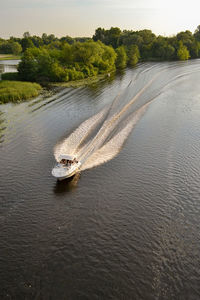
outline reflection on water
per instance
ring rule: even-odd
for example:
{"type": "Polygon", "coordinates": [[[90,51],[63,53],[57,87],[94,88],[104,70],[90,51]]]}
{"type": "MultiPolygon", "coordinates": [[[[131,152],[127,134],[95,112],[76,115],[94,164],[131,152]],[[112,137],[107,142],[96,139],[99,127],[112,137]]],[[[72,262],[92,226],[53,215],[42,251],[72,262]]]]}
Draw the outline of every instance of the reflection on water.
{"type": "Polygon", "coordinates": [[[4,113],[0,111],[0,144],[3,143],[4,139],[4,132],[6,128],[5,124],[4,113]]]}
{"type": "Polygon", "coordinates": [[[80,178],[80,173],[76,173],[73,177],[69,178],[66,179],[61,181],[57,180],[55,185],[54,188],[54,193],[60,195],[58,194],[63,194],[71,192],[75,189],[76,189],[78,182],[80,178]]]}

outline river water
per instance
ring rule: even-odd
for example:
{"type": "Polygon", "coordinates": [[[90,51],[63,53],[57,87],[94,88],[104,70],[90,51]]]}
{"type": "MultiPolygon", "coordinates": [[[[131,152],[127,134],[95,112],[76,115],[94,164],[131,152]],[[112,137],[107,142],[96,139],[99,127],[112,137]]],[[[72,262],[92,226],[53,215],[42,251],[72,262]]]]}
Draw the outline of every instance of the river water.
{"type": "Polygon", "coordinates": [[[0,258],[0,299],[135,299],[200,299],[200,159],[200,59],[186,62],[156,63],[144,63],[113,78],[111,77],[89,87],[75,89],[67,88],[48,98],[39,97],[28,102],[15,105],[0,105],[0,258]],[[58,152],[61,148],[75,151],[84,157],[83,171],[70,181],[57,182],[51,175],[51,170],[58,152]],[[94,120],[93,116],[99,113],[101,120],[89,136],[88,132],[94,120]],[[83,134],[76,130],[77,126],[82,129],[83,134]],[[69,136],[74,131],[75,139],[69,136]],[[93,121],[83,122],[89,118],[93,121]],[[85,144],[81,144],[84,136],[85,144]]]}
{"type": "Polygon", "coordinates": [[[17,72],[17,66],[20,60],[0,60],[0,74],[10,72],[17,72]]]}

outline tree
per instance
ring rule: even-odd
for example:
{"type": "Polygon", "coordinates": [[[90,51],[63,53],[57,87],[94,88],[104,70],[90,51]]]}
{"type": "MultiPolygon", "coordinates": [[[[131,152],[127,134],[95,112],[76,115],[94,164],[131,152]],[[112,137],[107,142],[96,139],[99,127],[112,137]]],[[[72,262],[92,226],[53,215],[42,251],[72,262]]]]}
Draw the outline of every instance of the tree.
{"type": "Polygon", "coordinates": [[[20,44],[17,42],[11,42],[11,46],[12,52],[14,55],[18,55],[22,52],[22,48],[20,44]]]}
{"type": "Polygon", "coordinates": [[[182,41],[179,42],[179,47],[177,52],[177,56],[179,60],[188,60],[190,56],[190,54],[186,46],[184,46],[182,41]]]}
{"type": "Polygon", "coordinates": [[[137,45],[131,45],[127,50],[128,61],[128,65],[133,66],[135,66],[137,64],[140,57],[140,53],[137,45]]]}
{"type": "Polygon", "coordinates": [[[100,28],[100,27],[96,29],[95,34],[94,36],[93,34],[93,40],[96,41],[100,40],[101,41],[107,45],[111,45],[114,48],[118,47],[119,43],[119,38],[121,34],[121,32],[120,28],[116,27],[112,27],[108,30],[103,29],[105,28],[100,28]]]}
{"type": "Polygon", "coordinates": [[[121,46],[117,48],[116,51],[117,56],[116,59],[115,63],[117,68],[121,69],[126,67],[127,61],[127,56],[124,46],[121,46]]]}
{"type": "Polygon", "coordinates": [[[161,60],[166,60],[173,59],[175,50],[174,47],[168,44],[168,40],[164,37],[160,36],[153,42],[152,49],[152,57],[161,60]]]}
{"type": "Polygon", "coordinates": [[[55,36],[54,34],[47,35],[46,33],[43,33],[42,36],[43,43],[46,45],[50,44],[50,43],[55,41],[58,40],[55,36]]]}
{"type": "Polygon", "coordinates": [[[31,37],[31,39],[35,47],[39,47],[38,48],[44,45],[42,38],[35,35],[31,37]]]}
{"type": "Polygon", "coordinates": [[[200,42],[200,25],[198,25],[196,31],[195,29],[194,37],[196,40],[200,42]]]}
{"type": "Polygon", "coordinates": [[[145,30],[141,30],[136,33],[141,37],[142,37],[143,41],[144,42],[142,43],[147,45],[153,43],[153,42],[156,38],[156,35],[154,33],[153,34],[151,30],[143,29],[145,30]]]}
{"type": "Polygon", "coordinates": [[[100,74],[101,73],[103,73],[107,71],[111,71],[111,70],[115,69],[115,63],[117,55],[113,48],[111,46],[107,46],[102,43],[99,41],[98,43],[100,44],[103,50],[102,56],[100,60],[98,66],[100,74]]]}
{"type": "Polygon", "coordinates": [[[0,53],[7,54],[11,54],[12,53],[11,44],[11,43],[5,40],[5,42],[4,40],[1,44],[0,42],[0,53]]]}
{"type": "Polygon", "coordinates": [[[100,40],[100,41],[104,42],[106,31],[104,28],[99,27],[99,29],[98,27],[95,31],[95,34],[93,36],[93,40],[96,41],[100,40]]]}
{"type": "Polygon", "coordinates": [[[122,34],[120,35],[119,40],[119,46],[123,45],[129,47],[134,44],[135,46],[136,44],[139,48],[143,42],[143,38],[136,32],[124,30],[122,34]]]}
{"type": "Polygon", "coordinates": [[[71,45],[75,42],[73,38],[69,36],[64,36],[66,37],[63,37],[59,40],[62,42],[66,42],[71,45]]]}
{"type": "Polygon", "coordinates": [[[116,54],[113,48],[105,45],[99,41],[97,42],[90,41],[82,43],[77,42],[72,45],[65,43],[62,49],[51,48],[51,44],[39,48],[33,47],[26,50],[18,67],[19,75],[22,80],[32,81],[36,81],[44,83],[50,81],[65,81],[81,79],[92,76],[112,70],[115,68],[115,64],[116,54]]]}
{"type": "Polygon", "coordinates": [[[28,32],[24,32],[23,37],[26,38],[30,38],[31,36],[29,32],[27,31],[28,32]]]}
{"type": "Polygon", "coordinates": [[[195,40],[191,46],[190,49],[190,53],[192,58],[198,58],[200,54],[200,42],[196,40],[195,40]]]}
{"type": "Polygon", "coordinates": [[[71,45],[70,45],[67,43],[65,43],[61,52],[61,61],[63,64],[68,65],[72,64],[73,60],[73,56],[72,49],[71,45]]]}
{"type": "Polygon", "coordinates": [[[26,50],[26,49],[34,47],[34,45],[30,37],[28,38],[25,37],[25,39],[24,37],[21,41],[21,45],[24,53],[26,50]]]}
{"type": "Polygon", "coordinates": [[[174,58],[175,48],[171,45],[166,45],[165,48],[165,59],[170,60],[168,59],[173,59],[174,58]]]}
{"type": "Polygon", "coordinates": [[[28,49],[24,54],[21,60],[21,61],[18,66],[18,70],[20,79],[26,81],[36,81],[37,79],[38,65],[34,58],[33,54],[28,49]]]}

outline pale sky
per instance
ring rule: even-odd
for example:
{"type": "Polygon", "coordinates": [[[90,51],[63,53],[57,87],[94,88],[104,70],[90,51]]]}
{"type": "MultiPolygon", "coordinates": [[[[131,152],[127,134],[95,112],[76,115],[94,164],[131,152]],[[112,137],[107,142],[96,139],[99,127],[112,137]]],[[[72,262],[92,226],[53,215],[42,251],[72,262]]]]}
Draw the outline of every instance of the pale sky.
{"type": "Polygon", "coordinates": [[[5,38],[12,36],[22,37],[24,32],[29,31],[31,35],[37,35],[41,36],[44,32],[48,34],[52,33],[59,37],[68,35],[73,37],[90,36],[94,34],[96,28],[102,27],[108,30],[111,26],[131,30],[151,29],[155,34],[168,35],[176,34],[181,31],[189,30],[193,32],[200,23],[200,0],[192,0],[188,1],[184,0],[117,0],[0,0],[0,37],[5,38]]]}

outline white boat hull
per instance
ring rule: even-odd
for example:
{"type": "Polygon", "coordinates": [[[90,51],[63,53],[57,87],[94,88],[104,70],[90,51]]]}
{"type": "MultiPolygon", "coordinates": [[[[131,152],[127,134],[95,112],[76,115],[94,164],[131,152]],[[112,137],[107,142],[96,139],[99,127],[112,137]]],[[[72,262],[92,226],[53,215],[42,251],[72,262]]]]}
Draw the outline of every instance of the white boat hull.
{"type": "Polygon", "coordinates": [[[59,164],[52,169],[52,175],[60,181],[71,177],[80,171],[80,167],[81,163],[79,162],[71,166],[66,167],[61,164],[59,164]]]}

